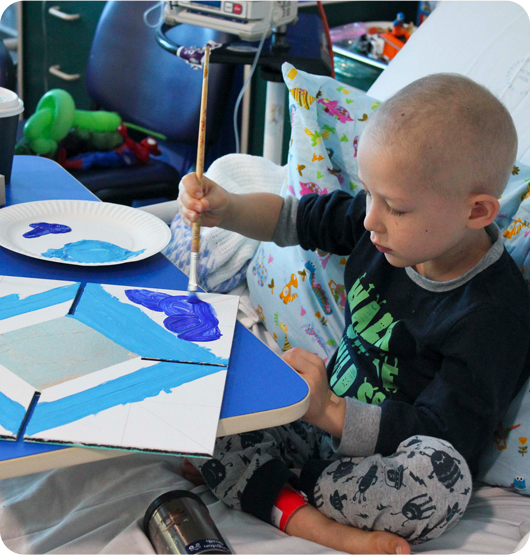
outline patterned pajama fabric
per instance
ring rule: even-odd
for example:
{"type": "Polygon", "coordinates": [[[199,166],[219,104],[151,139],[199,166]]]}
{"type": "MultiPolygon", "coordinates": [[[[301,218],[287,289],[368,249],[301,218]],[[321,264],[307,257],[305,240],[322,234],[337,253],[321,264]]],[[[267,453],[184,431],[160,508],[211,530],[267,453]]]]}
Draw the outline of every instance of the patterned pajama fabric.
{"type": "Polygon", "coordinates": [[[331,436],[300,420],[290,424],[264,430],[223,437],[217,440],[214,458],[207,460],[193,460],[196,466],[215,495],[230,507],[241,510],[241,499],[250,479],[258,475],[262,467],[272,460],[281,460],[293,473],[292,486],[299,487],[296,477],[309,460],[321,460],[323,469],[314,486],[313,492],[305,492],[309,500],[325,515],[338,522],[362,529],[394,532],[414,544],[420,543],[437,537],[454,526],[462,516],[471,496],[472,484],[471,475],[463,457],[447,442],[432,437],[422,436],[412,437],[401,443],[396,453],[386,457],[376,454],[366,457],[341,457],[333,451],[331,436]]]}

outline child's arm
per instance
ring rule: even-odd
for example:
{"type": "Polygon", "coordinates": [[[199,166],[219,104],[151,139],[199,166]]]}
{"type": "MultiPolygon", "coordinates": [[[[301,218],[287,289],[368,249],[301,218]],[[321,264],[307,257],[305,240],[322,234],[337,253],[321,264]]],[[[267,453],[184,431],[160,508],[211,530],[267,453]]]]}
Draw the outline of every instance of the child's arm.
{"type": "Polygon", "coordinates": [[[204,176],[202,180],[202,190],[195,173],[190,173],[182,179],[179,194],[179,211],[184,221],[190,225],[201,215],[201,225],[209,227],[216,226],[239,233],[250,238],[262,241],[271,241],[276,228],[283,204],[283,198],[277,195],[266,193],[236,194],[229,193],[216,183],[204,176]]]}
{"type": "Polygon", "coordinates": [[[308,410],[303,416],[304,420],[327,432],[336,438],[341,439],[343,431],[346,411],[346,400],[337,396],[329,387],[325,363],[320,357],[306,350],[298,348],[293,348],[285,353],[282,358],[306,380],[310,389],[310,402],[308,410]]]}

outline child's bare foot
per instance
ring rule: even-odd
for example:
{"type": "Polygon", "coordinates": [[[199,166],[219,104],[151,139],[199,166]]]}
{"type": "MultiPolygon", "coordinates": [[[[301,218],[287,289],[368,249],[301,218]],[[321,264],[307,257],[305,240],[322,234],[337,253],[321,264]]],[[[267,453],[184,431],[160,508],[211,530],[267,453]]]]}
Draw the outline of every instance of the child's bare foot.
{"type": "Polygon", "coordinates": [[[311,505],[306,505],[297,510],[288,521],[285,532],[292,536],[296,536],[336,550],[353,554],[410,554],[410,546],[406,540],[392,533],[377,531],[371,532],[341,524],[327,517],[311,505]]]}
{"type": "Polygon", "coordinates": [[[186,479],[196,486],[199,486],[205,484],[205,482],[201,474],[192,464],[187,458],[184,458],[181,469],[182,474],[184,477],[186,479]]]}

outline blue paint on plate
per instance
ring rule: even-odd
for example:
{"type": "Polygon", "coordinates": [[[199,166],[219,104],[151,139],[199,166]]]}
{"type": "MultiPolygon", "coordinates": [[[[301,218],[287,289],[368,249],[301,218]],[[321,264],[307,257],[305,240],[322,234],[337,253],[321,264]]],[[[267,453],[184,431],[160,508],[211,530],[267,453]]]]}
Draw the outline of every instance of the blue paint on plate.
{"type": "Polygon", "coordinates": [[[61,234],[71,232],[72,230],[69,226],[53,223],[40,222],[36,223],[29,224],[29,226],[32,230],[23,234],[23,238],[35,238],[40,237],[44,235],[51,234],[61,234]]]}
{"type": "Polygon", "coordinates": [[[58,249],[49,249],[41,255],[50,258],[58,258],[64,261],[71,262],[96,264],[116,262],[120,262],[139,255],[146,250],[132,251],[108,242],[97,240],[80,240],[80,241],[69,243],[58,249]]]}

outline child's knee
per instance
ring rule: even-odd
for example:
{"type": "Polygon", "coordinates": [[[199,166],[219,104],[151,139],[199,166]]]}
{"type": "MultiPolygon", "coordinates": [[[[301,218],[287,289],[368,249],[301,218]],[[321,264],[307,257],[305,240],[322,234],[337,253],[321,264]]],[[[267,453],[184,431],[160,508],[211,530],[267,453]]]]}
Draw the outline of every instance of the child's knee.
{"type": "Polygon", "coordinates": [[[463,456],[448,442],[433,437],[423,436],[416,436],[408,439],[400,444],[396,453],[398,455],[404,452],[406,456],[408,474],[428,480],[429,490],[438,489],[445,493],[471,491],[472,478],[467,464],[463,456]]]}
{"type": "Polygon", "coordinates": [[[407,480],[416,483],[400,511],[403,518],[400,531],[395,531],[414,544],[420,543],[437,537],[454,526],[462,517],[470,499],[472,491],[472,477],[465,459],[450,443],[433,437],[419,436],[407,439],[398,448],[397,455],[403,450],[407,458],[407,480]]]}
{"type": "Polygon", "coordinates": [[[394,454],[384,457],[378,454],[364,458],[348,458],[333,463],[325,469],[318,480],[314,494],[317,506],[325,515],[342,523],[363,529],[391,531],[416,544],[437,537],[456,524],[465,511],[471,495],[471,476],[465,459],[448,443],[435,438],[418,436],[410,438],[403,442],[394,454]]]}

